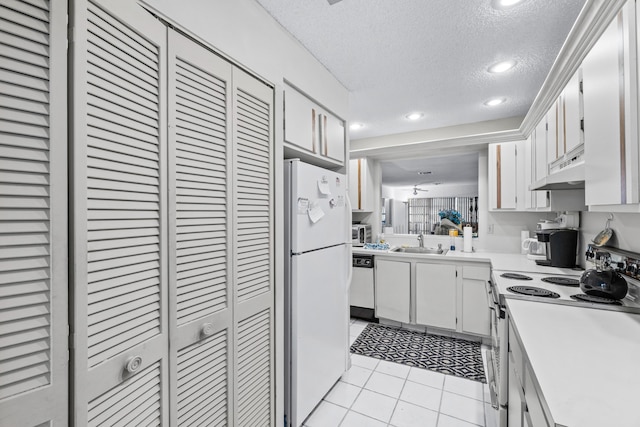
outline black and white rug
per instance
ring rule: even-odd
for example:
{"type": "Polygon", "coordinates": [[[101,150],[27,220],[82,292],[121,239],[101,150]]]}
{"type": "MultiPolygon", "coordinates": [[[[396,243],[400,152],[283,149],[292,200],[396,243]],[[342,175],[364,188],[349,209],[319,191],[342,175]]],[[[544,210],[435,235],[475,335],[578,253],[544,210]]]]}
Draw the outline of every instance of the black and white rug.
{"type": "Polygon", "coordinates": [[[482,382],[486,382],[480,343],[454,338],[411,331],[370,323],[358,337],[351,347],[351,353],[367,356],[411,366],[418,367],[482,382]]]}

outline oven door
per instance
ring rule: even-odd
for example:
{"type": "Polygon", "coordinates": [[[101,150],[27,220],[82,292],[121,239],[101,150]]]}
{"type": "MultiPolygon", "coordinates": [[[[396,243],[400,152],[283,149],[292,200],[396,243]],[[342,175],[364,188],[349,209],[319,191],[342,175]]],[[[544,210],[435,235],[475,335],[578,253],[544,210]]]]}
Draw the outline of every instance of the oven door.
{"type": "Polygon", "coordinates": [[[496,409],[499,409],[499,392],[500,376],[499,367],[500,355],[499,320],[500,307],[495,288],[490,285],[489,292],[490,326],[491,338],[491,350],[487,354],[488,379],[492,406],[496,409]]]}
{"type": "Polygon", "coordinates": [[[507,372],[508,367],[506,354],[508,350],[507,341],[508,331],[507,327],[506,310],[500,302],[499,294],[495,286],[491,283],[490,292],[491,350],[488,354],[489,385],[492,407],[498,410],[499,427],[505,427],[507,420],[507,401],[508,403],[507,372]]]}

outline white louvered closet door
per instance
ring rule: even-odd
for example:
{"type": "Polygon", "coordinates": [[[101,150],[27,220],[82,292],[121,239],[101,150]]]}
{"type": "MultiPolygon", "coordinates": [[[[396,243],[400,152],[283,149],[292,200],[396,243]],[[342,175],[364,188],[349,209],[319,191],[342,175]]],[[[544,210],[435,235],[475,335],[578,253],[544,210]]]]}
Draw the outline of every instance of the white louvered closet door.
{"type": "Polygon", "coordinates": [[[233,153],[235,243],[234,252],[234,279],[235,367],[234,372],[235,426],[262,426],[275,425],[274,408],[274,315],[273,192],[272,142],[273,138],[273,89],[239,69],[234,68],[233,81],[233,153]]]}
{"type": "Polygon", "coordinates": [[[34,1],[0,0],[0,426],[61,426],[67,423],[68,370],[67,365],[67,194],[66,74],[66,1],[34,1]]]}
{"type": "Polygon", "coordinates": [[[167,278],[168,272],[166,130],[166,27],[132,1],[126,0],[74,1],[72,11],[74,38],[73,80],[74,84],[73,173],[74,278],[73,301],[74,407],[75,425],[141,426],[168,424],[168,346],[167,278]]]}
{"type": "Polygon", "coordinates": [[[230,426],[232,419],[232,373],[229,368],[233,356],[231,352],[232,332],[231,246],[233,242],[231,223],[230,129],[231,81],[232,66],[211,52],[173,30],[169,30],[168,46],[169,112],[169,180],[170,192],[169,205],[170,263],[169,270],[171,349],[171,426],[230,426]]]}

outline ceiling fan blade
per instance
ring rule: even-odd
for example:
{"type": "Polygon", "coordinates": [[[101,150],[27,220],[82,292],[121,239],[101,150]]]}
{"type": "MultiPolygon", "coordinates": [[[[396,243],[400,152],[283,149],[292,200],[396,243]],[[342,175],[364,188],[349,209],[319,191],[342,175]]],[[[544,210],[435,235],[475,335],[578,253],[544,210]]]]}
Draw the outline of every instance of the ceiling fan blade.
{"type": "Polygon", "coordinates": [[[334,5],[334,4],[339,2],[343,0],[327,0],[329,4],[330,5],[334,5]]]}

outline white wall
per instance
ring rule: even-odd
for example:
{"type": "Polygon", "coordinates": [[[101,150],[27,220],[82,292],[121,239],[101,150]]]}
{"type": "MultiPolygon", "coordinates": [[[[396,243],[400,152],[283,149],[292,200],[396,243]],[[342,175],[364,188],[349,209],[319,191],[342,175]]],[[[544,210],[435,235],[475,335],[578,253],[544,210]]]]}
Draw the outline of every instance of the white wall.
{"type": "Polygon", "coordinates": [[[144,2],[172,21],[209,43],[214,48],[229,58],[275,84],[281,84],[285,78],[342,119],[348,119],[348,91],[295,39],[287,32],[254,0],[144,0],[144,2]]]}
{"type": "MultiPolygon", "coordinates": [[[[640,213],[614,213],[610,226],[615,231],[613,236],[607,245],[634,252],[640,253],[640,213]]],[[[580,220],[581,224],[580,230],[578,255],[579,263],[584,267],[586,247],[599,232],[604,229],[609,214],[597,212],[582,212],[580,220]]]]}
{"type": "Polygon", "coordinates": [[[417,196],[413,194],[413,187],[399,187],[383,186],[382,193],[385,195],[384,198],[389,198],[402,201],[406,201],[410,198],[424,198],[447,197],[473,197],[478,196],[478,187],[476,183],[470,183],[466,184],[444,184],[436,186],[433,185],[418,187],[429,191],[425,192],[419,191],[417,196]]]}

